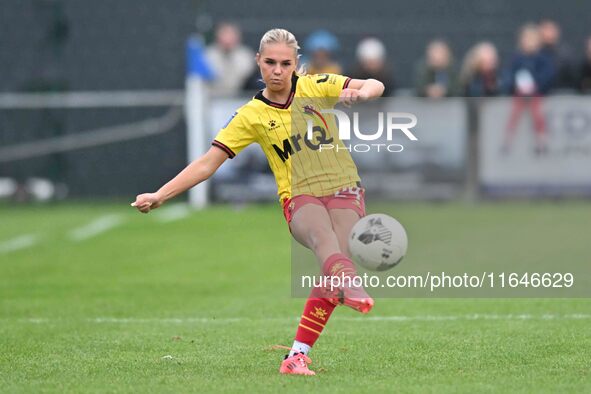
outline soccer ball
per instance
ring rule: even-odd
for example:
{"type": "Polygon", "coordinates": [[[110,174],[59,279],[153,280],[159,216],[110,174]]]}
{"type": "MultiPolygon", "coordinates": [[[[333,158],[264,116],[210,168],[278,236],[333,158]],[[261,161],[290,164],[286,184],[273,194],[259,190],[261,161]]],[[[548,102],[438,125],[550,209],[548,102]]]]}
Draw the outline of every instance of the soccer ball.
{"type": "Polygon", "coordinates": [[[357,263],[370,270],[375,271],[385,271],[397,265],[406,254],[408,243],[407,235],[405,229],[396,219],[384,214],[372,214],[360,219],[352,228],[349,238],[349,249],[352,257],[357,263]]]}

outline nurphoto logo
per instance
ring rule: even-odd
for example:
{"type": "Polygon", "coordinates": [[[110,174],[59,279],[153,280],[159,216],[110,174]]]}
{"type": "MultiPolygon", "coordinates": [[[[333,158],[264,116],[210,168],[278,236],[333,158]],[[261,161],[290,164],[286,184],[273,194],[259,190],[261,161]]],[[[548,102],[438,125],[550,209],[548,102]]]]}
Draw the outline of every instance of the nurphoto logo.
{"type": "MultiPolygon", "coordinates": [[[[353,134],[358,140],[365,141],[378,141],[383,140],[384,128],[386,129],[385,136],[387,143],[358,143],[341,146],[337,144],[329,143],[320,144],[319,151],[328,150],[333,150],[337,151],[345,149],[351,152],[355,152],[386,151],[394,153],[398,153],[404,151],[404,146],[397,143],[389,143],[394,140],[395,131],[402,132],[410,141],[416,141],[419,139],[412,133],[411,129],[417,125],[417,118],[413,113],[397,112],[380,112],[377,114],[378,120],[378,126],[376,131],[370,132],[364,132],[360,130],[359,119],[359,112],[353,112],[353,121],[351,122],[349,115],[343,111],[335,109],[322,109],[319,111],[312,111],[324,122],[322,114],[331,114],[335,116],[338,121],[338,136],[341,141],[350,141],[353,134]]],[[[306,119],[307,127],[307,131],[306,138],[313,141],[315,129],[311,119],[306,119]]]]}

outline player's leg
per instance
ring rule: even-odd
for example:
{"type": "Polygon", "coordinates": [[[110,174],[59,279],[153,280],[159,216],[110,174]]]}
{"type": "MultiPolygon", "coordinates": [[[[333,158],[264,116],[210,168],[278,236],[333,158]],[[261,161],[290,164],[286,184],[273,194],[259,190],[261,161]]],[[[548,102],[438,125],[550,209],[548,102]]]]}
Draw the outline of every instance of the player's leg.
{"type": "Polygon", "coordinates": [[[316,256],[320,262],[325,262],[332,254],[341,253],[339,242],[337,236],[333,231],[331,219],[327,210],[318,199],[313,199],[319,203],[310,201],[301,201],[296,198],[292,202],[303,205],[294,207],[294,212],[289,225],[291,233],[295,240],[312,251],[316,256]]]}
{"type": "Polygon", "coordinates": [[[332,227],[337,237],[342,253],[350,256],[348,247],[349,243],[348,238],[352,228],[358,220],[366,215],[364,196],[365,193],[363,187],[349,187],[341,190],[331,197],[326,197],[324,201],[325,205],[328,209],[331,220],[332,227]]]}
{"type": "Polygon", "coordinates": [[[357,276],[355,266],[347,254],[348,248],[339,244],[339,239],[333,228],[333,224],[327,208],[323,205],[325,200],[316,199],[317,203],[306,203],[298,206],[299,201],[295,200],[294,212],[290,222],[290,229],[295,239],[314,252],[322,267],[322,274],[335,280],[334,285],[339,288],[324,289],[327,298],[331,298],[334,303],[342,303],[363,313],[367,313],[373,305],[373,300],[365,300],[366,297],[352,297],[361,299],[349,299],[347,288],[351,288],[352,278],[357,276]]]}
{"type": "Polygon", "coordinates": [[[349,243],[349,236],[354,225],[360,219],[360,215],[355,210],[342,208],[340,209],[330,209],[329,214],[331,219],[333,230],[337,238],[341,251],[349,257],[350,255],[348,247],[349,243]]]}
{"type": "MultiPolygon", "coordinates": [[[[337,238],[342,253],[348,257],[350,262],[349,243],[349,237],[351,230],[355,224],[360,218],[365,216],[364,188],[359,187],[348,187],[338,191],[334,196],[322,198],[328,210],[333,230],[337,238]]],[[[353,286],[343,287],[343,299],[342,303],[363,313],[367,313],[374,307],[374,301],[361,285],[355,283],[353,286]]]]}
{"type": "MultiPolygon", "coordinates": [[[[332,229],[330,217],[326,209],[318,199],[310,196],[297,196],[286,203],[284,207],[290,230],[294,239],[314,252],[318,260],[322,262],[331,256],[340,252],[338,240],[332,229]]],[[[311,363],[307,355],[319,337],[337,304],[322,295],[320,289],[312,289],[311,293],[305,304],[296,333],[290,352],[282,363],[279,371],[284,374],[292,374],[313,375],[314,373],[308,369],[307,364],[311,363]]]]}
{"type": "MultiPolygon", "coordinates": [[[[303,245],[313,251],[317,258],[322,263],[323,272],[330,271],[349,274],[355,274],[353,263],[341,251],[337,235],[333,231],[330,215],[320,200],[309,196],[297,196],[292,200],[285,203],[286,215],[293,237],[303,245]]],[[[280,367],[280,373],[310,375],[314,373],[308,369],[307,365],[310,361],[307,355],[319,337],[339,300],[326,297],[325,289],[314,288],[306,302],[291,350],[280,367]]]]}

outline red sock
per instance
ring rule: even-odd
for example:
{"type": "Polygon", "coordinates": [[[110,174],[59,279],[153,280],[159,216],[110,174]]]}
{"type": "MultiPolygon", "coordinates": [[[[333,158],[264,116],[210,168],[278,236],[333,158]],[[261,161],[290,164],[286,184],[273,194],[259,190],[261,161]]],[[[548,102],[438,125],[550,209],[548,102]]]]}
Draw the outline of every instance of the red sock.
{"type": "MultiPolygon", "coordinates": [[[[336,306],[327,299],[323,297],[322,289],[315,288],[312,291],[306,303],[296,334],[295,340],[306,344],[312,347],[319,337],[332,313],[336,306]]],[[[341,253],[335,253],[325,260],[322,271],[324,275],[332,275],[336,276],[343,275],[357,275],[353,262],[345,255],[341,253]]]]}
{"type": "Polygon", "coordinates": [[[323,274],[327,276],[356,276],[357,274],[355,267],[352,261],[347,256],[342,253],[335,253],[327,258],[323,265],[323,274]]]}
{"type": "Polygon", "coordinates": [[[313,346],[323,330],[327,322],[336,306],[330,302],[325,298],[317,298],[316,290],[313,290],[305,305],[304,311],[301,317],[300,323],[296,333],[295,340],[306,344],[310,346],[313,346]]]}

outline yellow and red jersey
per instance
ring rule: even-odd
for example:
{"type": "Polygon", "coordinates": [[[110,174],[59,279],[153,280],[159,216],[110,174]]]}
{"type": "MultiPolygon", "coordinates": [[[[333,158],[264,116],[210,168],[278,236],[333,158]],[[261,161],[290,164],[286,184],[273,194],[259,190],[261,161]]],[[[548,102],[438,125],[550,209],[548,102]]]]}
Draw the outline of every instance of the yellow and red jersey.
{"type": "Polygon", "coordinates": [[[280,201],[302,193],[318,197],[330,195],[344,187],[359,185],[359,178],[356,166],[349,152],[340,141],[336,122],[333,115],[319,113],[323,109],[332,109],[337,102],[341,91],[347,87],[350,79],[342,75],[326,74],[299,76],[294,74],[292,78],[292,88],[288,101],[282,104],[270,101],[259,92],[255,97],[237,111],[224,128],[220,130],[212,144],[226,152],[231,159],[249,145],[256,142],[261,146],[266,156],[277,183],[280,201]],[[343,147],[343,149],[319,149],[324,143],[343,147]],[[312,125],[313,139],[307,139],[308,123],[312,125]]]}

